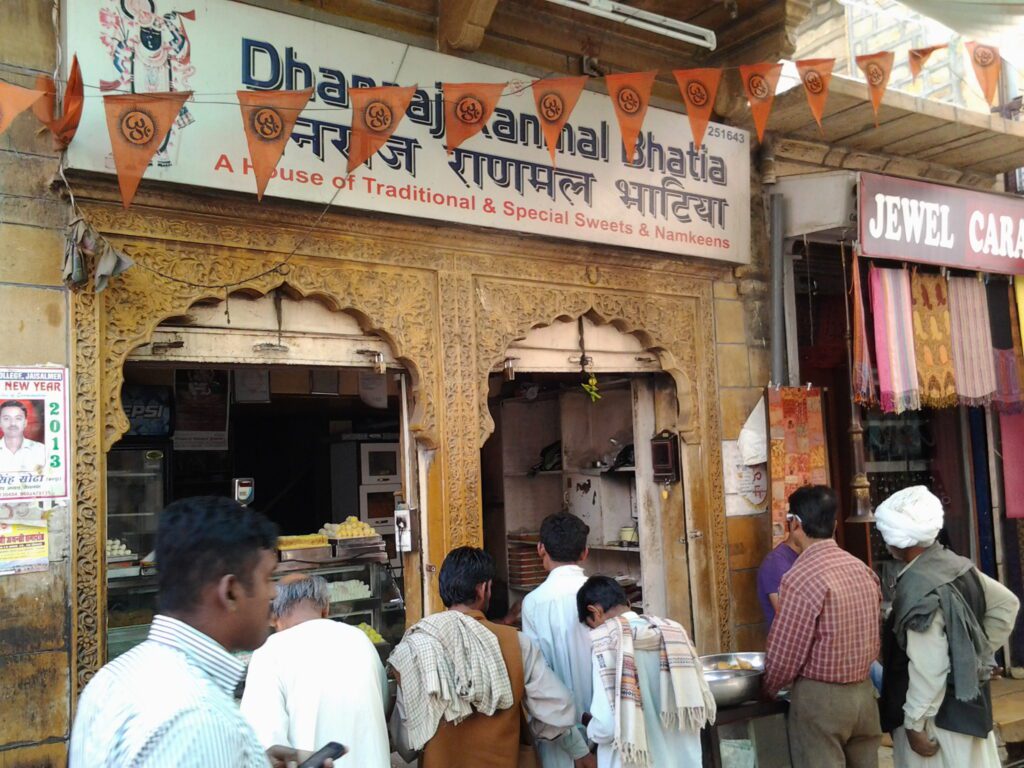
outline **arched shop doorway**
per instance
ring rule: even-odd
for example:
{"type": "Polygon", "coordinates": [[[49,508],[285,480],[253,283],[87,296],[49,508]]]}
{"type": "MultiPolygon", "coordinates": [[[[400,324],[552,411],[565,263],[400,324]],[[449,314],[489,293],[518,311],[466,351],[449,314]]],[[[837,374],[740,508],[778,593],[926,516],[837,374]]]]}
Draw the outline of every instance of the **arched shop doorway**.
{"type": "Polygon", "coordinates": [[[155,608],[156,577],[152,554],[158,512],[171,500],[198,495],[232,496],[269,516],[284,535],[315,534],[326,526],[357,520],[352,532],[364,539],[379,532],[387,554],[357,546],[329,553],[309,551],[281,564],[281,572],[300,570],[325,576],[332,592],[331,618],[364,627],[384,655],[405,630],[407,595],[420,605],[422,582],[397,546],[394,526],[396,503],[416,507],[419,490],[416,451],[409,427],[411,385],[407,372],[386,340],[362,329],[356,316],[279,287],[264,295],[235,293],[223,300],[203,300],[157,326],[148,342],[132,350],[124,363],[121,403],[130,425],[106,456],[105,574],[106,602],[102,608],[108,661],[145,639],[155,608]]]}
{"type": "MultiPolygon", "coordinates": [[[[646,349],[637,337],[585,316],[537,328],[509,347],[506,358],[489,376],[488,409],[496,427],[481,451],[484,545],[495,559],[498,575],[491,612],[502,616],[546,578],[535,548],[540,524],[546,515],[565,509],[585,520],[590,528],[587,572],[616,576],[637,607],[645,612],[673,617],[694,630],[687,515],[688,477],[675,484],[656,481],[651,439],[676,432],[679,408],[675,383],[663,370],[659,353],[646,349]]],[[[682,464],[677,441],[669,440],[674,446],[673,465],[678,469],[682,464]]]]}

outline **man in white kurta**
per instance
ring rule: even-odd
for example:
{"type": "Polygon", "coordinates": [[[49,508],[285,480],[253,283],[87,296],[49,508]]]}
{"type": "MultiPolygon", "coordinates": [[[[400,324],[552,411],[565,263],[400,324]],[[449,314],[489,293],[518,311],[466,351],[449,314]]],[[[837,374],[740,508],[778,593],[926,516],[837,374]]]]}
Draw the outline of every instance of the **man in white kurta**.
{"type": "Polygon", "coordinates": [[[333,740],[349,748],[343,762],[361,768],[389,768],[390,750],[385,714],[389,694],[385,670],[372,643],[360,629],[327,619],[330,604],[326,581],[318,576],[299,576],[281,581],[273,607],[276,631],[251,657],[241,707],[263,745],[282,744],[305,750],[316,750],[333,740]]]}
{"type": "MultiPolygon", "coordinates": [[[[577,593],[587,578],[580,564],[586,559],[589,528],[582,520],[568,513],[560,513],[546,517],[542,524],[538,549],[548,575],[544,583],[524,598],[522,612],[522,632],[540,649],[546,663],[572,694],[578,717],[588,710],[591,702],[591,645],[589,631],[578,619],[577,593]]],[[[556,743],[540,741],[537,746],[543,768],[573,768],[574,759],[556,743]]]]}
{"type": "MultiPolygon", "coordinates": [[[[665,729],[656,706],[645,706],[642,710],[651,760],[650,765],[656,768],[699,768],[702,764],[702,751],[699,730],[665,729]]],[[[587,736],[598,745],[598,768],[631,768],[631,764],[625,764],[620,753],[614,746],[615,728],[615,715],[612,711],[608,698],[601,688],[596,668],[593,673],[593,689],[596,693],[590,708],[591,719],[587,727],[587,736]]],[[[645,702],[657,703],[661,698],[659,655],[655,650],[636,652],[636,664],[639,686],[645,702]]],[[[634,629],[641,625],[642,618],[632,610],[621,613],[634,629]]]]}
{"type": "MultiPolygon", "coordinates": [[[[999,768],[1000,764],[994,732],[990,728],[985,736],[968,734],[967,721],[991,718],[991,707],[981,698],[956,697],[957,673],[954,663],[984,679],[992,656],[1009,639],[1019,607],[1019,599],[1009,590],[935,542],[944,518],[941,501],[921,485],[899,491],[880,505],[875,513],[877,526],[895,558],[907,563],[897,577],[896,597],[895,614],[886,624],[887,641],[905,643],[907,689],[902,706],[902,726],[893,721],[894,764],[899,768],[999,768]],[[948,632],[947,612],[959,604],[984,607],[975,617],[973,610],[959,612],[958,631],[948,632]],[[983,647],[971,648],[963,638],[974,633],[983,647]],[[915,611],[913,605],[900,606],[901,600],[923,606],[915,611]],[[956,707],[967,708],[953,717],[950,713],[956,707]],[[957,655],[958,637],[960,646],[970,651],[957,655]],[[937,724],[943,720],[954,731],[937,724]]],[[[888,699],[895,695],[899,701],[899,681],[903,665],[900,649],[890,645],[883,682],[882,699],[883,721],[886,717],[888,699]]]]}
{"type": "MultiPolygon", "coordinates": [[[[907,632],[907,651],[910,661],[910,682],[905,705],[905,725],[893,733],[894,761],[896,768],[999,768],[1001,764],[994,730],[984,740],[935,726],[934,719],[947,693],[947,680],[950,668],[949,652],[944,620],[940,610],[926,632],[907,632]],[[938,752],[930,757],[921,756],[911,749],[906,732],[908,728],[926,733],[939,747],[938,752]]],[[[989,640],[989,652],[994,653],[1008,638],[1013,627],[1019,603],[1015,595],[1001,584],[980,573],[987,609],[982,625],[989,640]]]]}

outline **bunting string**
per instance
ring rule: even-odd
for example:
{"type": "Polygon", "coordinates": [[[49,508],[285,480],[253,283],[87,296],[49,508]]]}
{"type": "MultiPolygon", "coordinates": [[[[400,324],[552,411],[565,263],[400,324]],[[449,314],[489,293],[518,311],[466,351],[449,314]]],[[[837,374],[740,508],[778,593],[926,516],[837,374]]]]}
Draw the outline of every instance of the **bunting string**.
{"type": "MultiPolygon", "coordinates": [[[[240,107],[259,200],[275,171],[299,113],[337,111],[341,107],[309,105],[314,88],[298,91],[177,92],[131,93],[110,83],[86,84],[75,57],[66,81],[37,70],[0,63],[0,71],[36,80],[31,88],[19,85],[0,75],[0,135],[23,112],[31,112],[52,136],[56,148],[62,152],[60,170],[63,179],[64,151],[73,140],[86,99],[102,98],[123,205],[129,207],[143,175],[164,142],[174,122],[187,113],[186,103],[240,107]]],[[[501,98],[532,91],[542,132],[554,167],[558,140],[590,78],[549,73],[541,78],[494,83],[441,83],[440,101],[445,111],[446,147],[449,153],[484,128],[501,98]]],[[[737,71],[752,113],[758,139],[763,140],[784,64],[777,62],[672,71],[698,150],[711,115],[723,73],[737,71]]],[[[352,114],[348,152],[349,174],[373,156],[399,127],[418,87],[386,86],[348,89],[352,114]]],[[[632,157],[650,101],[651,91],[660,71],[612,74],[603,78],[621,131],[624,157],[632,157]]],[[[794,61],[812,115],[820,129],[835,60],[817,59],[794,61]]],[[[856,57],[856,63],[864,75],[876,123],[895,61],[892,50],[856,57]]],[[[996,103],[1001,58],[996,47],[971,41],[964,45],[985,100],[996,103]]],[[[274,266],[234,284],[202,285],[141,266],[167,280],[210,289],[228,289],[281,270],[313,233],[337,198],[339,187],[290,253],[274,266]]],[[[949,43],[909,50],[908,63],[915,81],[929,57],[949,43]]],[[[75,243],[99,242],[119,265],[121,254],[102,236],[78,226],[75,243]]],[[[65,180],[75,215],[84,220],[65,180]]]]}

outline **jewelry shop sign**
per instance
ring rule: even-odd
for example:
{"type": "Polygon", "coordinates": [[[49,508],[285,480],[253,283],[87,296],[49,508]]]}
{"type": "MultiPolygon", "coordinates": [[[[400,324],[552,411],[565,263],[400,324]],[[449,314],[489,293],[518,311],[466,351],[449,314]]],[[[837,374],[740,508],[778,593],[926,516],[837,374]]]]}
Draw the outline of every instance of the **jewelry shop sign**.
{"type": "Polygon", "coordinates": [[[862,172],[860,176],[859,206],[860,245],[865,256],[933,264],[942,266],[1004,274],[1024,274],[1024,199],[862,172]]]}
{"type": "Polygon", "coordinates": [[[68,369],[59,367],[37,367],[33,368],[0,368],[0,498],[0,502],[62,499],[68,497],[68,369]]]}
{"type": "Polygon", "coordinates": [[[338,206],[739,263],[750,262],[750,135],[744,130],[711,123],[698,150],[684,115],[653,108],[648,111],[632,162],[626,159],[612,105],[605,94],[584,91],[562,135],[554,166],[545,147],[528,78],[516,73],[285,14],[225,0],[78,0],[67,5],[65,19],[66,50],[77,52],[87,83],[100,86],[86,101],[81,126],[67,156],[74,169],[114,173],[101,93],[194,91],[146,173],[146,179],[252,193],[256,187],[235,92],[313,89],[313,97],[297,120],[290,141],[266,194],[325,205],[335,193],[338,206]],[[350,140],[351,88],[415,84],[419,86],[404,120],[382,150],[352,174],[345,173],[350,140]],[[442,83],[507,83],[496,110],[483,130],[449,154],[446,150],[442,83]]]}

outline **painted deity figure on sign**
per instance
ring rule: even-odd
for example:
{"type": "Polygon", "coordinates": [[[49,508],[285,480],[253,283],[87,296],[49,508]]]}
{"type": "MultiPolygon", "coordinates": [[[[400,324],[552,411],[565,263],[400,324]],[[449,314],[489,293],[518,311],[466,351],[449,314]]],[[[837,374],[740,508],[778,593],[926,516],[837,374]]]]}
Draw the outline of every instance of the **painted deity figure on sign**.
{"type": "MultiPolygon", "coordinates": [[[[157,13],[155,0],[114,0],[110,6],[100,10],[101,41],[110,53],[118,79],[100,81],[101,91],[119,91],[139,94],[190,90],[190,78],[196,73],[191,60],[191,44],[185,28],[185,20],[195,21],[195,11],[157,13]]],[[[174,124],[154,158],[159,168],[173,165],[173,151],[179,131],[194,122],[194,117],[184,104],[174,124]]]]}

